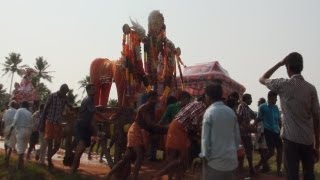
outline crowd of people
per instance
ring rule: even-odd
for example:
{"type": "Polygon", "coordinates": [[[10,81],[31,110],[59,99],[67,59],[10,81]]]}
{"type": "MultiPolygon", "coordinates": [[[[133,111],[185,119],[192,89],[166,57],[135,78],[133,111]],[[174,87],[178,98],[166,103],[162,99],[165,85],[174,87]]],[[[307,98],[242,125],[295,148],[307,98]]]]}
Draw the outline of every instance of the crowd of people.
{"type": "MultiPolygon", "coordinates": [[[[266,172],[270,171],[269,159],[276,154],[276,167],[277,175],[284,176],[289,180],[299,180],[299,162],[303,163],[303,179],[315,179],[314,172],[314,164],[319,161],[319,118],[320,108],[316,88],[304,79],[301,73],[303,69],[303,57],[294,51],[264,73],[259,81],[269,89],[267,100],[263,97],[258,100],[258,112],[251,110],[252,96],[248,93],[241,95],[234,91],[224,99],[222,82],[211,82],[206,86],[204,95],[195,99],[186,91],[180,92],[177,97],[169,96],[167,100],[167,107],[161,118],[157,119],[157,113],[158,93],[153,91],[148,92],[146,101],[135,110],[128,108],[122,108],[108,118],[108,122],[114,125],[114,134],[108,146],[106,131],[103,124],[99,124],[95,119],[105,119],[106,107],[95,106],[94,99],[95,87],[92,83],[86,86],[87,96],[82,101],[80,108],[76,108],[77,114],[74,125],[73,141],[70,147],[70,173],[75,173],[79,167],[81,157],[87,147],[91,146],[89,156],[93,148],[92,137],[98,137],[96,142],[101,142],[101,158],[105,155],[111,169],[106,178],[127,179],[131,172],[131,163],[134,163],[133,174],[133,179],[139,179],[139,172],[146,156],[151,160],[156,160],[156,150],[161,149],[165,151],[163,158],[166,163],[152,175],[152,179],[159,179],[166,174],[171,179],[184,179],[187,170],[194,159],[200,158],[202,162],[202,178],[206,180],[213,179],[231,180],[236,178],[236,171],[243,171],[244,157],[248,160],[249,174],[253,176],[260,172],[266,172]],[[289,78],[270,79],[276,70],[282,66],[286,67],[289,78]],[[256,150],[260,154],[260,160],[257,164],[253,164],[253,154],[256,150]],[[111,156],[110,149],[115,144],[114,160],[111,156]],[[280,99],[281,112],[276,104],[278,95],[280,99]],[[130,126],[126,133],[125,129],[127,122],[130,126]],[[246,155],[240,154],[242,146],[246,155]]],[[[27,150],[27,159],[30,158],[30,154],[36,143],[40,143],[40,152],[37,157],[39,163],[44,164],[46,155],[48,169],[53,169],[52,157],[60,149],[62,138],[62,128],[63,113],[66,106],[73,110],[75,109],[66,101],[66,95],[70,88],[64,83],[57,92],[51,94],[45,104],[38,106],[36,111],[32,114],[29,110],[29,103],[25,101],[20,105],[12,100],[3,115],[5,143],[5,162],[8,166],[12,150],[16,150],[18,154],[18,169],[24,169],[24,154],[27,150]]]]}

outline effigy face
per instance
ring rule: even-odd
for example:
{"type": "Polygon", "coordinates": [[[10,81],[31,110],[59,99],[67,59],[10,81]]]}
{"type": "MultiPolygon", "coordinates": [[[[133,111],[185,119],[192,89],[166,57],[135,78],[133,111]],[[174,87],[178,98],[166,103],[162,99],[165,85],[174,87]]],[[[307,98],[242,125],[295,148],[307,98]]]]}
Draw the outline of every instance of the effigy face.
{"type": "Polygon", "coordinates": [[[156,10],[151,12],[148,18],[148,35],[151,36],[155,37],[158,36],[165,25],[164,21],[164,17],[162,13],[159,12],[161,11],[156,10]]]}
{"type": "Polygon", "coordinates": [[[158,11],[152,11],[149,16],[148,21],[148,35],[147,39],[145,43],[145,56],[147,60],[145,62],[145,70],[149,77],[150,83],[157,92],[162,95],[170,93],[172,88],[175,87],[174,84],[176,64],[176,58],[175,60],[176,52],[175,47],[172,41],[169,40],[166,35],[166,26],[164,22],[164,18],[162,14],[158,11]]]}

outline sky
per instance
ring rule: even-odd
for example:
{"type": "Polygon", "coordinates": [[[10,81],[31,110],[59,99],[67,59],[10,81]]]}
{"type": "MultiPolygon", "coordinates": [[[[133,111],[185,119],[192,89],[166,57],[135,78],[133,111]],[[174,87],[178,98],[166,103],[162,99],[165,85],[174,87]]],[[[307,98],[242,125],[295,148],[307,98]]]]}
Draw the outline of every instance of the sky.
{"type": "MultiPolygon", "coordinates": [[[[147,20],[149,13],[153,10],[159,10],[164,16],[167,29],[167,35],[182,51],[181,57],[186,65],[192,65],[203,62],[218,61],[229,73],[232,78],[246,87],[248,93],[252,94],[253,100],[252,108],[256,107],[257,102],[260,97],[266,97],[268,90],[257,81],[266,70],[284,58],[288,53],[296,51],[302,54],[304,58],[304,69],[302,73],[307,81],[315,85],[318,91],[320,90],[320,53],[320,1],[316,0],[268,0],[263,1],[251,0],[227,0],[223,1],[211,0],[200,0],[196,1],[186,0],[134,0],[129,1],[119,0],[28,0],[0,0],[0,62],[3,63],[10,52],[20,53],[23,60],[22,64],[34,65],[36,57],[43,56],[48,62],[54,78],[52,83],[45,82],[51,91],[56,91],[62,83],[66,83],[82,96],[78,81],[89,75],[89,68],[93,58],[104,57],[113,60],[120,58],[122,34],[122,25],[130,22],[129,17],[136,20],[147,30],[147,20]]],[[[9,92],[10,76],[0,76],[0,81],[9,92]]],[[[272,77],[287,77],[286,71],[284,67],[276,72],[272,77]]],[[[110,98],[117,98],[114,84],[110,94],[110,98]]],[[[19,82],[20,78],[16,74],[15,81],[19,82]]]]}

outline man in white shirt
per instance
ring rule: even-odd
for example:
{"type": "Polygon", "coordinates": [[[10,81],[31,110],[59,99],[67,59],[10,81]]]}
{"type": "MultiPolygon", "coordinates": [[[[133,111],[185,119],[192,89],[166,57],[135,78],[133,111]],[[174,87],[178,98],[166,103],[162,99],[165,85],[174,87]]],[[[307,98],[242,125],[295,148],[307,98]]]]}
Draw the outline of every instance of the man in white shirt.
{"type": "Polygon", "coordinates": [[[206,102],[212,103],[207,109],[204,114],[203,119],[201,141],[201,155],[204,159],[203,178],[205,180],[218,179],[231,180],[235,179],[234,170],[238,167],[237,150],[240,143],[240,135],[239,128],[236,115],[232,109],[225,105],[222,101],[222,96],[223,92],[222,87],[220,83],[214,83],[207,86],[205,90],[206,94],[206,102]]]}
{"type": "Polygon", "coordinates": [[[18,109],[18,105],[15,100],[11,101],[9,105],[9,109],[5,111],[2,121],[4,122],[4,137],[5,157],[5,164],[8,165],[9,165],[9,160],[11,153],[13,147],[14,149],[15,143],[16,141],[15,136],[10,136],[10,138],[7,137],[11,128],[11,126],[13,122],[16,111],[17,107],[18,109]]]}
{"type": "Polygon", "coordinates": [[[29,104],[27,101],[23,101],[20,108],[16,111],[16,113],[14,117],[14,120],[11,126],[10,133],[9,131],[8,137],[10,137],[13,130],[14,128],[15,130],[15,134],[17,142],[16,145],[16,149],[19,157],[18,158],[18,169],[23,169],[24,167],[24,153],[27,148],[28,143],[32,132],[33,124],[32,117],[32,113],[28,110],[29,106],[29,104]]]}

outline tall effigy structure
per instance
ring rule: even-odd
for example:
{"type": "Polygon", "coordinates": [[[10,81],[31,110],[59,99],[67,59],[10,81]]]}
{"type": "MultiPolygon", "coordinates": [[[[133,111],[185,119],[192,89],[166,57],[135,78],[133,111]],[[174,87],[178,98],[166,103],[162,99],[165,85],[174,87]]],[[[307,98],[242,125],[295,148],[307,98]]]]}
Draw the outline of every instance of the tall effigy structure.
{"type": "Polygon", "coordinates": [[[144,28],[136,21],[131,21],[132,27],[125,23],[122,28],[123,32],[121,56],[119,60],[112,61],[106,58],[97,58],[92,61],[90,68],[90,82],[96,84],[96,90],[95,105],[106,105],[108,100],[112,81],[115,82],[118,96],[118,103],[119,107],[135,107],[140,104],[137,102],[142,91],[143,92],[153,90],[158,92],[164,101],[168,95],[178,88],[176,84],[176,62],[182,63],[180,56],[181,52],[179,48],[176,49],[173,43],[166,37],[166,28],[163,15],[158,11],[152,11],[148,18],[148,35],[144,28]],[[143,57],[142,54],[142,45],[144,45],[143,50],[143,57]]]}
{"type": "Polygon", "coordinates": [[[118,102],[120,107],[135,107],[134,103],[136,102],[137,96],[141,90],[143,81],[144,86],[148,86],[146,75],[143,67],[143,63],[141,51],[141,46],[142,40],[146,37],[146,33],[144,28],[137,22],[133,21],[130,18],[132,26],[127,25],[129,24],[124,24],[123,27],[122,50],[122,54],[120,60],[115,61],[115,69],[114,78],[117,89],[118,97],[118,102]]]}
{"type": "Polygon", "coordinates": [[[167,38],[166,33],[166,27],[163,14],[156,10],[151,12],[148,18],[148,33],[146,38],[144,42],[144,54],[145,62],[144,60],[145,70],[149,77],[150,85],[154,87],[152,88],[164,96],[168,95],[174,86],[175,79],[176,73],[176,62],[175,58],[176,52],[175,45],[167,38]]]}
{"type": "Polygon", "coordinates": [[[22,103],[23,101],[27,101],[32,104],[34,101],[38,100],[37,92],[32,83],[32,79],[35,75],[36,77],[36,72],[34,69],[30,68],[26,68],[22,70],[21,70],[19,74],[22,76],[22,79],[20,83],[16,82],[14,85],[14,89],[15,88],[12,93],[11,98],[12,100],[16,100],[18,103],[22,103]]]}

